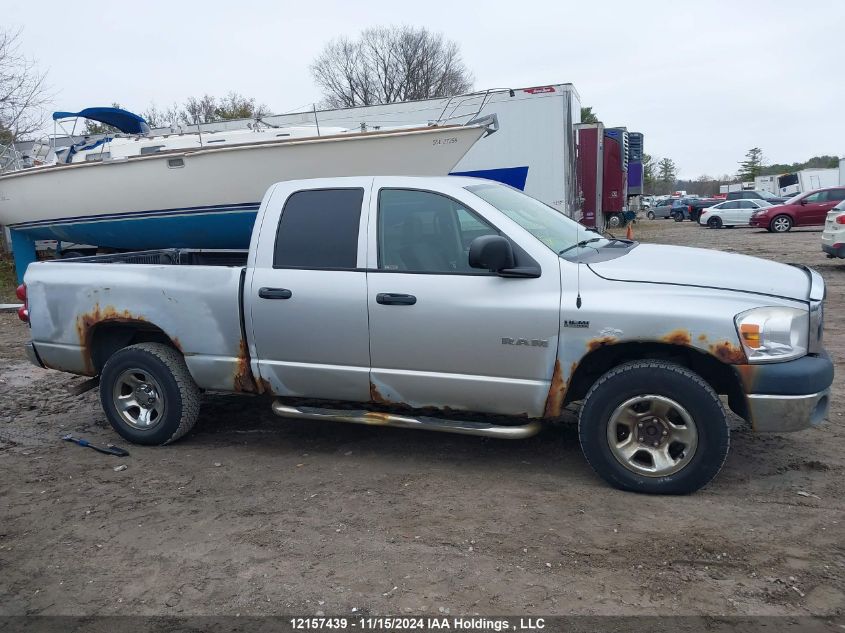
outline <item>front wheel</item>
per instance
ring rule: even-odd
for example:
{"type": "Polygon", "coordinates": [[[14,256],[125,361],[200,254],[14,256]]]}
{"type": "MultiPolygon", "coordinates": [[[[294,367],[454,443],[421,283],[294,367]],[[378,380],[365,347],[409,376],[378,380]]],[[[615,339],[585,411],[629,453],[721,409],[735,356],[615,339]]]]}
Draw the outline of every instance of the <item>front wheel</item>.
{"type": "Polygon", "coordinates": [[[771,231],[780,233],[787,232],[792,228],[792,220],[789,216],[785,215],[779,215],[772,219],[770,226],[771,231]]]}
{"type": "Polygon", "coordinates": [[[615,228],[622,225],[622,217],[618,214],[612,214],[607,217],[607,226],[615,228]]]}
{"type": "Polygon", "coordinates": [[[579,435],[583,453],[593,469],[611,485],[626,491],[663,494],[686,494],[696,491],[712,480],[720,470],[728,453],[730,432],[724,409],[716,393],[699,375],[678,364],[657,360],[627,362],[604,374],[592,387],[585,398],[579,419],[579,435]]]}
{"type": "Polygon", "coordinates": [[[100,381],[100,396],[102,407],[112,427],[125,439],[136,444],[151,445],[161,445],[171,443],[184,435],[195,425],[199,413],[200,391],[190,374],[181,354],[170,346],[158,343],[142,343],[123,348],[109,358],[102,371],[100,381]]]}
{"type": "Polygon", "coordinates": [[[648,211],[647,214],[647,218],[650,220],[654,220],[655,218],[656,217],[654,212],[652,211],[648,211]]]}
{"type": "Polygon", "coordinates": [[[682,212],[676,212],[672,214],[672,216],[675,222],[681,222],[684,220],[684,216],[682,212]]]}
{"type": "Polygon", "coordinates": [[[708,227],[712,229],[716,229],[721,228],[722,224],[722,220],[718,217],[714,216],[709,219],[707,223],[708,227]]]}

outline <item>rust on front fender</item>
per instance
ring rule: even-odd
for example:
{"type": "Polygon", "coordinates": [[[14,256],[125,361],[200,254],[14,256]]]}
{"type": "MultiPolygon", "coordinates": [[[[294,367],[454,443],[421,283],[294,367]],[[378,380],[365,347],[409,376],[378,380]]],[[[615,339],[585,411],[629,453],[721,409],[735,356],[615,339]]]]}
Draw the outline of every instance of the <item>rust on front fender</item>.
{"type": "Polygon", "coordinates": [[[577,368],[578,363],[573,361],[568,378],[564,381],[560,361],[556,359],[554,366],[551,383],[545,404],[543,417],[551,418],[561,416],[563,409],[563,404],[571,382],[577,368]]]}

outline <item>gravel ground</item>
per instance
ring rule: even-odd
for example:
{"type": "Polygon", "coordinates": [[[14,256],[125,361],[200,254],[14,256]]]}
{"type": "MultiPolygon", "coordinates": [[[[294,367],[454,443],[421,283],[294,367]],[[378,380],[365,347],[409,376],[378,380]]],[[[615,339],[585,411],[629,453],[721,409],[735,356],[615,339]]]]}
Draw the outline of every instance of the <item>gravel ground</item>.
{"type": "MultiPolygon", "coordinates": [[[[0,615],[43,614],[241,615],[342,613],[401,614],[572,614],[843,615],[845,600],[845,555],[843,485],[845,478],[845,432],[842,425],[845,336],[842,304],[845,264],[823,258],[816,229],[776,235],[749,229],[713,230],[659,220],[638,222],[635,236],[644,241],[708,247],[815,266],[829,283],[826,341],[838,367],[830,422],[821,428],[788,435],[755,436],[739,424],[725,468],[709,487],[689,497],[652,497],[613,491],[594,475],[581,456],[572,416],[531,439],[517,442],[328,423],[282,421],[271,414],[266,399],[242,397],[207,397],[196,431],[170,448],[126,446],[107,426],[94,391],[75,397],[66,391],[82,379],[27,365],[21,346],[29,334],[13,314],[0,317],[0,615]],[[67,431],[99,443],[117,442],[131,451],[129,458],[110,457],[58,440],[67,431]]],[[[677,268],[697,265],[694,256],[677,268]]]]}

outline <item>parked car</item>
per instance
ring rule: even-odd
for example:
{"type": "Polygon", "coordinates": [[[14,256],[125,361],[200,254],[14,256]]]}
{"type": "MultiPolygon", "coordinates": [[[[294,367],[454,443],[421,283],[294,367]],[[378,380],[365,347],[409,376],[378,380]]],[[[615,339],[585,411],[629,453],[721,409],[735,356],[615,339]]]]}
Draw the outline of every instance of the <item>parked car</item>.
{"type": "Polygon", "coordinates": [[[656,202],[648,211],[646,215],[650,219],[660,218],[665,219],[671,217],[672,209],[674,200],[670,199],[665,199],[656,202]]]}
{"type": "Polygon", "coordinates": [[[836,257],[841,258],[845,258],[845,201],[842,201],[829,211],[828,211],[822,235],[822,250],[831,258],[836,257]]]}
{"type": "Polygon", "coordinates": [[[777,196],[766,190],[743,190],[739,191],[732,191],[727,193],[727,200],[750,199],[760,199],[765,200],[773,204],[781,204],[787,201],[789,199],[781,196],[777,196]]]}
{"type": "Polygon", "coordinates": [[[824,282],[815,270],[724,252],[684,248],[696,266],[678,266],[679,247],[603,238],[521,191],[487,180],[453,176],[421,178],[393,176],[293,180],[272,185],[258,209],[249,252],[167,250],[33,263],[25,273],[20,316],[32,326],[26,355],[36,365],[99,378],[100,402],[114,430],[132,443],[163,445],[185,436],[199,418],[200,390],[262,394],[279,417],[403,427],[512,439],[534,436],[573,402],[581,402],[578,437],[587,461],[611,484],[628,491],[689,494],[716,476],[727,456],[731,430],[720,396],[757,431],[792,431],[820,424],[827,415],[834,366],[822,347],[824,282]]]}
{"type": "Polygon", "coordinates": [[[690,200],[688,204],[687,216],[691,221],[696,222],[698,221],[703,211],[721,202],[721,199],[709,198],[697,198],[699,199],[690,200]]]}
{"type": "Polygon", "coordinates": [[[699,225],[715,228],[739,226],[745,226],[749,224],[750,218],[755,211],[772,206],[769,202],[761,199],[748,199],[746,200],[735,200],[719,202],[703,210],[699,218],[699,225]]]}
{"type": "Polygon", "coordinates": [[[794,226],[821,226],[825,224],[827,213],[840,202],[845,199],[845,187],[836,187],[817,190],[797,195],[785,203],[758,210],[752,214],[749,222],[751,226],[765,228],[771,232],[787,232],[794,226]]]}

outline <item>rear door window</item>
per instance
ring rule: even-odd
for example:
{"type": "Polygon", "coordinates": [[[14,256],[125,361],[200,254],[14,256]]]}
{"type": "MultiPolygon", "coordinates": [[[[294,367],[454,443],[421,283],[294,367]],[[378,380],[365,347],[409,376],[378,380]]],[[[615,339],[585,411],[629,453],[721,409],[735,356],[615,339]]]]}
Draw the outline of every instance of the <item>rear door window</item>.
{"type": "Polygon", "coordinates": [[[840,201],[845,200],[845,189],[831,189],[833,190],[828,190],[827,195],[827,201],[840,201]]]}
{"type": "Polygon", "coordinates": [[[364,189],[327,189],[296,192],[287,199],[280,220],[275,245],[273,266],[278,268],[335,269],[355,269],[357,264],[357,252],[360,218],[364,189]]]}

